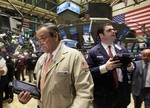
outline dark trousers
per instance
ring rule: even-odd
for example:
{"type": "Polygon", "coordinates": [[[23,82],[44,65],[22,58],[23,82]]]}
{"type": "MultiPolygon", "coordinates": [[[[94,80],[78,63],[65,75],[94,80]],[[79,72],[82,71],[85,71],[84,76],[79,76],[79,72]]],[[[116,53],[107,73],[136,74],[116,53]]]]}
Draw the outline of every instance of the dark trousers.
{"type": "Polygon", "coordinates": [[[144,100],[144,104],[145,108],[150,108],[150,88],[145,88],[141,90],[141,94],[138,96],[133,95],[134,103],[135,108],[141,108],[142,103],[144,100]]]}
{"type": "Polygon", "coordinates": [[[114,98],[112,103],[111,108],[127,108],[127,106],[128,105],[124,104],[124,102],[121,92],[120,88],[119,88],[115,91],[114,95],[114,98]]]}
{"type": "Polygon", "coordinates": [[[122,96],[122,92],[121,88],[122,90],[122,86],[120,83],[120,86],[116,89],[112,95],[108,95],[108,92],[106,95],[108,96],[101,97],[99,99],[95,98],[94,97],[93,108],[127,108],[127,106],[124,101],[126,101],[122,99],[124,99],[122,96]]]}
{"type": "Polygon", "coordinates": [[[141,96],[137,96],[133,95],[134,104],[134,108],[141,108],[143,100],[141,96]]]}
{"type": "Polygon", "coordinates": [[[3,85],[2,87],[1,78],[0,80],[0,108],[3,108],[3,85]]]}
{"type": "Polygon", "coordinates": [[[150,88],[145,88],[143,89],[141,94],[144,101],[144,104],[145,108],[150,108],[150,88]]]}
{"type": "Polygon", "coordinates": [[[143,100],[141,96],[137,96],[133,95],[134,104],[134,108],[141,108],[141,107],[143,100]]]}
{"type": "Polygon", "coordinates": [[[9,85],[5,85],[4,90],[3,90],[5,94],[5,98],[9,98],[13,99],[13,92],[12,88],[9,87],[9,85]]]}

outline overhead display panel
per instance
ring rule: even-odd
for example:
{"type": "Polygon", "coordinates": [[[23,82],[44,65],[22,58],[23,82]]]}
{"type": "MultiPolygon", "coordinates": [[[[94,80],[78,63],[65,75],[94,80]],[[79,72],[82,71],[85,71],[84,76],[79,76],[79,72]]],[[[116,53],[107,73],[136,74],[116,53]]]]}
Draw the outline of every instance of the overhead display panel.
{"type": "Polygon", "coordinates": [[[10,28],[12,32],[19,34],[21,33],[20,29],[21,25],[21,22],[10,17],[9,19],[10,23],[10,28]]]}
{"type": "Polygon", "coordinates": [[[57,12],[55,13],[59,14],[67,10],[69,10],[78,14],[80,14],[80,7],[76,4],[69,1],[63,3],[57,7],[57,12]]]}

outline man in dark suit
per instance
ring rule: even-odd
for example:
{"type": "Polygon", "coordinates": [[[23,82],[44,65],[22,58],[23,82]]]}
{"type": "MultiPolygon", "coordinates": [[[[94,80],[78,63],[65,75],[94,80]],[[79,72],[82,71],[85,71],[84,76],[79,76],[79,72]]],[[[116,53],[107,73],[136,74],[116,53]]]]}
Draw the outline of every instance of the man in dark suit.
{"type": "Polygon", "coordinates": [[[132,63],[130,63],[126,65],[121,63],[120,60],[113,60],[112,56],[113,56],[117,53],[126,53],[128,52],[126,48],[125,47],[114,44],[114,42],[116,39],[116,31],[115,31],[113,26],[112,25],[107,23],[108,24],[103,24],[99,26],[97,32],[101,42],[95,46],[91,49],[89,51],[86,59],[93,77],[94,83],[94,100],[93,104],[94,108],[127,108],[127,107],[130,102],[130,86],[128,82],[129,81],[127,73],[133,71],[134,69],[134,64],[132,63]],[[114,74],[115,72],[115,76],[114,74]]]}
{"type": "Polygon", "coordinates": [[[136,68],[134,72],[133,71],[132,86],[132,91],[135,107],[136,108],[141,108],[141,105],[144,100],[145,106],[145,108],[150,108],[150,49],[144,49],[141,53],[142,60],[139,60],[135,62],[136,64],[136,68]]]}
{"type": "Polygon", "coordinates": [[[4,87],[3,83],[4,83],[1,78],[3,76],[7,74],[7,70],[6,63],[5,59],[1,56],[0,57],[0,108],[3,108],[3,101],[2,103],[3,95],[3,85],[4,87]]]}

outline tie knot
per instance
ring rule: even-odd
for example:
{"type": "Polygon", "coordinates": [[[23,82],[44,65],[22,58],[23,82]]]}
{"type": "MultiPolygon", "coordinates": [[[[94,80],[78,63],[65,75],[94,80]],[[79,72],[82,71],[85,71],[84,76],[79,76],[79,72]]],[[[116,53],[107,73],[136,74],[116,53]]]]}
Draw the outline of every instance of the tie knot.
{"type": "Polygon", "coordinates": [[[111,49],[111,46],[108,46],[109,49],[111,49]]]}

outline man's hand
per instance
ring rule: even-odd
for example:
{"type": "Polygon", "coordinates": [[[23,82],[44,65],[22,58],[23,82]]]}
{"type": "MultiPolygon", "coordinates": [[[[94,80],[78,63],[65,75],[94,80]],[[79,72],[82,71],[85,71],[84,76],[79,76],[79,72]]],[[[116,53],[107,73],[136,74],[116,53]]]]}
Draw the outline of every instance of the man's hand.
{"type": "Polygon", "coordinates": [[[113,60],[113,58],[111,58],[106,62],[105,67],[106,65],[106,70],[109,71],[114,69],[118,67],[121,67],[122,63],[120,63],[120,60],[113,60]]]}
{"type": "Polygon", "coordinates": [[[18,100],[23,104],[26,104],[31,98],[30,92],[25,91],[27,92],[22,91],[18,96],[18,100]]]}

